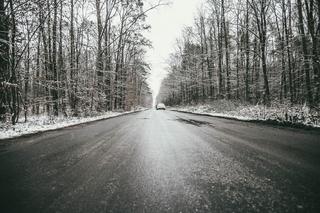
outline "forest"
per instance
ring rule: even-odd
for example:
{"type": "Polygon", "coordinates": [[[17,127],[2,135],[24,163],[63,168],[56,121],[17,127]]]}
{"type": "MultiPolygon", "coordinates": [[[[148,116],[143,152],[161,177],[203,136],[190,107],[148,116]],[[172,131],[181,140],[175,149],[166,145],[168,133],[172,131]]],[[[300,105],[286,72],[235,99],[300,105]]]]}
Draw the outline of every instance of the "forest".
{"type": "Polygon", "coordinates": [[[226,100],[251,105],[262,105],[269,108],[275,104],[281,104],[289,107],[299,105],[303,105],[319,113],[320,91],[320,1],[307,0],[209,0],[199,9],[193,25],[185,27],[181,37],[177,39],[175,51],[170,55],[168,70],[169,74],[163,81],[157,101],[162,101],[169,105],[182,105],[212,102],[219,100],[226,100]]]}
{"type": "Polygon", "coordinates": [[[151,27],[145,21],[146,13],[161,4],[146,5],[140,0],[20,0],[0,0],[0,114],[1,120],[15,124],[21,116],[27,121],[29,115],[68,116],[89,116],[97,112],[116,111],[126,111],[138,106],[149,106],[152,101],[152,95],[146,80],[151,67],[145,62],[146,49],[151,47],[151,42],[142,34],[151,27]]]}

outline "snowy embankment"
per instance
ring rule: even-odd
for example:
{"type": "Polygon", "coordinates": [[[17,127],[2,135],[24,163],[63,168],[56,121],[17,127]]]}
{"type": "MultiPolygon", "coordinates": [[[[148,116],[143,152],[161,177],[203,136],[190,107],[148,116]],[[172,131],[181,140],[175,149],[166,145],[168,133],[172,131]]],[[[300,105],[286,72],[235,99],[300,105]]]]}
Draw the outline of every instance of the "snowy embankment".
{"type": "Polygon", "coordinates": [[[215,101],[215,102],[207,104],[192,105],[171,107],[170,110],[174,110],[179,111],[218,117],[228,118],[245,121],[265,121],[271,123],[294,126],[309,127],[320,127],[320,114],[319,110],[310,110],[310,108],[305,105],[290,106],[283,104],[272,104],[270,108],[263,105],[245,105],[228,101],[215,101]]]}
{"type": "Polygon", "coordinates": [[[32,134],[46,131],[58,129],[85,123],[95,121],[101,120],[118,116],[135,112],[146,110],[146,108],[140,108],[131,111],[123,112],[107,112],[95,116],[87,117],[65,117],[61,116],[57,117],[52,116],[50,117],[45,115],[35,116],[28,116],[27,122],[24,122],[24,118],[21,118],[18,123],[14,126],[9,124],[0,123],[0,139],[5,139],[17,137],[24,135],[32,134]]]}

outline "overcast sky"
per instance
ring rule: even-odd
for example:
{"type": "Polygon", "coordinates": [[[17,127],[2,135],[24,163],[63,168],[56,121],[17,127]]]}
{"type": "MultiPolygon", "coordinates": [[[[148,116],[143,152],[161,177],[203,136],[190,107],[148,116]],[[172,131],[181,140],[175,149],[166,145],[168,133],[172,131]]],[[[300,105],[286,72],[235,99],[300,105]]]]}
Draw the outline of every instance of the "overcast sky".
{"type": "Polygon", "coordinates": [[[153,95],[157,95],[160,87],[161,81],[166,74],[166,62],[170,55],[173,51],[176,39],[180,37],[184,26],[189,26],[193,24],[195,15],[203,0],[171,0],[171,4],[168,6],[163,6],[155,10],[151,11],[148,15],[147,21],[152,27],[149,33],[145,35],[151,40],[153,45],[153,49],[148,50],[146,59],[152,66],[150,78],[148,80],[153,93],[153,95]]]}

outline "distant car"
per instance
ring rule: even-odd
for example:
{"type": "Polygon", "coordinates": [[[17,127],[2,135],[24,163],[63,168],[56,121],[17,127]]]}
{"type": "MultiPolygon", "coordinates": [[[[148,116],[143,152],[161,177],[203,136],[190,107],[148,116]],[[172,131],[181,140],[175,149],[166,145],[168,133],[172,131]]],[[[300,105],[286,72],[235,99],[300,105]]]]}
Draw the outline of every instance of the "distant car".
{"type": "Polygon", "coordinates": [[[166,109],[165,105],[162,103],[160,103],[156,105],[156,109],[158,110],[162,110],[160,109],[165,110],[166,109]]]}

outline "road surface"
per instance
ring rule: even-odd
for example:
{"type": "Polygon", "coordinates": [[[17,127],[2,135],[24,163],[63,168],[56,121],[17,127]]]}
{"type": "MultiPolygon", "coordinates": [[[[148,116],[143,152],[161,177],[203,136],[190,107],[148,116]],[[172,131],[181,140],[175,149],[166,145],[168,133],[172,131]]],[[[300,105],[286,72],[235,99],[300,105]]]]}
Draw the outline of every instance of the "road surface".
{"type": "Polygon", "coordinates": [[[149,110],[142,112],[22,138],[0,142],[0,212],[89,212],[239,212],[320,212],[320,132],[285,128],[175,112],[149,110]]]}

